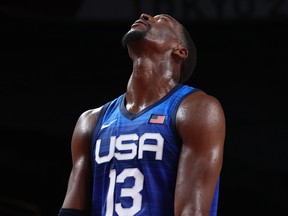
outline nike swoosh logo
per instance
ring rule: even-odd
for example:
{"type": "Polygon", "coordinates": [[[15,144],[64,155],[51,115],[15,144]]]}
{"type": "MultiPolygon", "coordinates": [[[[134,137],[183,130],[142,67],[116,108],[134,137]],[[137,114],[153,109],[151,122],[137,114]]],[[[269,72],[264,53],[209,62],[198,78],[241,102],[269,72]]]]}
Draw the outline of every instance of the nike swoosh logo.
{"type": "Polygon", "coordinates": [[[115,119],[109,123],[105,125],[103,125],[101,126],[101,130],[108,127],[116,121],[118,119],[115,119]]]}

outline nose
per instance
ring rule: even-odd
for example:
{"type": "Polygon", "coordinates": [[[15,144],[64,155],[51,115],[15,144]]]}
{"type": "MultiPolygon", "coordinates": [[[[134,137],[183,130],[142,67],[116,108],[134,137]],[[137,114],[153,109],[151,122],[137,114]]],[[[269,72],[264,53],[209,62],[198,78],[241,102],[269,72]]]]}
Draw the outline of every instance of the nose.
{"type": "Polygon", "coordinates": [[[144,13],[142,13],[140,17],[140,19],[142,19],[146,21],[150,21],[154,18],[152,16],[144,13]]]}

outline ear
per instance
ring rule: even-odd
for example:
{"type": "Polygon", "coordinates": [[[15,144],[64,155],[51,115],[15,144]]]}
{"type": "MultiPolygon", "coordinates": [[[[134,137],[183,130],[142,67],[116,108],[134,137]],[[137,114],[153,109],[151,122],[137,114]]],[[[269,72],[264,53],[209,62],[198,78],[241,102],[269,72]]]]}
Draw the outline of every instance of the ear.
{"type": "Polygon", "coordinates": [[[179,58],[183,60],[184,59],[188,57],[188,50],[185,48],[181,46],[179,46],[174,48],[173,48],[172,52],[174,56],[175,55],[179,57],[179,58]]]}

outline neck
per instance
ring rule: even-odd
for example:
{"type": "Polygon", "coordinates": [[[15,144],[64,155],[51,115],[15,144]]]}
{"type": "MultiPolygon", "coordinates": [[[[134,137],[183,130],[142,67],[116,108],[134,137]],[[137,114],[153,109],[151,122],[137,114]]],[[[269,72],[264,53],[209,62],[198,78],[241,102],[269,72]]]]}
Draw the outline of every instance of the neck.
{"type": "Polygon", "coordinates": [[[127,86],[126,97],[126,107],[129,112],[133,113],[137,113],[152,104],[159,100],[167,94],[172,88],[176,86],[178,80],[173,77],[174,76],[173,69],[167,65],[167,61],[155,61],[155,59],[152,60],[148,58],[138,58],[133,60],[133,71],[131,75],[127,86]]]}

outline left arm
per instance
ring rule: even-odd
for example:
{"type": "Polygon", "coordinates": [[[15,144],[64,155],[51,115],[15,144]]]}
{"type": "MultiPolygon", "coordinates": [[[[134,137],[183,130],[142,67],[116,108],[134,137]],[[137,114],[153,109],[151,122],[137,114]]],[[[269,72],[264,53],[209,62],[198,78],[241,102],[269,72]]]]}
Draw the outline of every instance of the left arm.
{"type": "Polygon", "coordinates": [[[210,96],[203,92],[199,91],[188,96],[181,104],[177,113],[176,122],[177,129],[182,139],[182,147],[179,160],[178,171],[175,195],[175,216],[208,216],[218,178],[222,167],[225,132],[225,119],[223,110],[218,100],[214,97],[210,96]]]}

